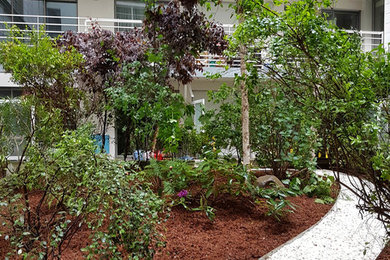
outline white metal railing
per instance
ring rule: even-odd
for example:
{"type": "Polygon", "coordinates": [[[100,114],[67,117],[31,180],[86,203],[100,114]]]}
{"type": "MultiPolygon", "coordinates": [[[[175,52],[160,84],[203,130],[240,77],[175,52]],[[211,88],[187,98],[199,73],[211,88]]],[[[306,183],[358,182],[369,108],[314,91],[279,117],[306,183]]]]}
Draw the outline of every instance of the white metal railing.
{"type": "Polygon", "coordinates": [[[79,17],[55,16],[31,15],[4,14],[0,14],[0,39],[6,39],[9,31],[9,27],[16,26],[20,28],[21,30],[26,32],[34,30],[40,31],[42,27],[49,35],[58,35],[68,30],[79,31],[79,26],[84,23],[87,18],[79,17]]]}
{"type": "Polygon", "coordinates": [[[362,42],[362,47],[363,51],[370,51],[374,49],[384,42],[384,33],[381,31],[358,31],[346,30],[347,33],[357,33],[360,35],[362,42]]]}
{"type": "MultiPolygon", "coordinates": [[[[23,31],[39,30],[44,29],[49,35],[54,37],[59,35],[64,32],[69,30],[77,32],[85,32],[91,29],[94,24],[98,24],[101,28],[113,31],[125,31],[133,28],[142,26],[142,20],[131,20],[121,19],[101,18],[79,17],[32,15],[0,14],[0,41],[7,39],[9,32],[9,27],[14,25],[18,27],[23,31]]],[[[205,67],[223,67],[227,66],[232,67],[239,67],[239,59],[233,59],[228,63],[224,57],[210,54],[206,52],[199,57],[198,62],[205,67]]],[[[383,43],[383,32],[365,31],[356,31],[360,34],[362,41],[362,47],[364,51],[370,51],[379,45],[383,43]]],[[[222,24],[226,34],[231,35],[235,30],[235,24],[222,24]]],[[[356,33],[353,31],[346,31],[349,33],[356,33]]]]}

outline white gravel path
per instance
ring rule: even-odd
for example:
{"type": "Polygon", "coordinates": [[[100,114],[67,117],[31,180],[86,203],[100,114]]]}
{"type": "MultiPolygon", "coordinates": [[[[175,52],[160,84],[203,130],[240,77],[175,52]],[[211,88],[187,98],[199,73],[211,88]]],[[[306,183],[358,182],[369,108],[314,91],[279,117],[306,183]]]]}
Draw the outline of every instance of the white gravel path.
{"type": "MultiPolygon", "coordinates": [[[[260,260],[334,260],[358,260],[362,259],[373,260],[379,255],[384,246],[385,230],[382,224],[372,215],[367,213],[362,217],[356,207],[358,200],[353,193],[342,186],[337,201],[331,210],[315,225],[293,239],[282,245],[261,258],[260,260]]],[[[333,171],[318,170],[317,174],[322,174],[333,175],[333,171]]],[[[350,180],[346,175],[340,174],[341,181],[346,183],[350,180]]]]}

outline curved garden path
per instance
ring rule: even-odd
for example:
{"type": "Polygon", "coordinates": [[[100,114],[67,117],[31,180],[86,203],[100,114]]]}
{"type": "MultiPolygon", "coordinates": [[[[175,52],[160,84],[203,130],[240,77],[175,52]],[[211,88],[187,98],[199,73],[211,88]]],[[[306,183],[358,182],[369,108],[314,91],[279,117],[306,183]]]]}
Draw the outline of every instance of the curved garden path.
{"type": "MultiPolygon", "coordinates": [[[[361,215],[356,206],[358,202],[358,198],[349,190],[342,186],[338,197],[335,204],[329,212],[315,225],[302,233],[298,236],[277,248],[261,258],[261,260],[292,260],[296,259],[303,260],[321,260],[325,259],[334,260],[338,259],[343,260],[358,260],[362,259],[373,260],[379,255],[385,244],[385,230],[382,223],[372,215],[368,213],[361,215]]],[[[354,180],[353,178],[340,173],[340,177],[341,181],[347,184],[354,180]]],[[[316,173],[321,174],[333,175],[333,171],[323,170],[318,170],[316,173]]]]}

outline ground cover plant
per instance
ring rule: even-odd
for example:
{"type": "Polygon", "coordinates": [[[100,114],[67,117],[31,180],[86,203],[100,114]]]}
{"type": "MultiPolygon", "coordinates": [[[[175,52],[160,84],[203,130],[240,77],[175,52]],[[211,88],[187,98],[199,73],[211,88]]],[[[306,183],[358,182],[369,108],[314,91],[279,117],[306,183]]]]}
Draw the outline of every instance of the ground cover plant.
{"type": "Polygon", "coordinates": [[[174,206],[181,206],[190,211],[203,211],[212,222],[215,217],[215,211],[211,204],[222,194],[228,194],[235,198],[244,198],[249,201],[255,206],[262,203],[267,209],[267,215],[271,216],[280,221],[287,215],[295,211],[295,206],[286,198],[301,195],[306,195],[310,197],[316,197],[316,202],[324,204],[333,203],[331,187],[334,183],[334,177],[319,177],[313,173],[308,178],[304,175],[284,180],[285,187],[272,186],[267,187],[263,187],[256,185],[256,176],[249,172],[243,167],[227,160],[218,158],[218,149],[213,152],[206,151],[203,161],[196,166],[189,164],[185,161],[178,160],[168,161],[158,161],[152,160],[150,166],[147,166],[144,172],[145,179],[153,184],[153,189],[161,198],[165,200],[167,205],[174,206]]]}

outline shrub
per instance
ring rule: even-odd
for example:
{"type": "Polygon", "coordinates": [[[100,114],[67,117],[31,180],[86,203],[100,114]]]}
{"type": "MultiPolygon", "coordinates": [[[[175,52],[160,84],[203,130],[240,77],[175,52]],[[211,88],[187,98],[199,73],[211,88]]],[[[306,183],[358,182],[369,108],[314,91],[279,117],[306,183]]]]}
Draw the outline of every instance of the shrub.
{"type": "MultiPolygon", "coordinates": [[[[127,166],[112,160],[104,154],[96,154],[96,147],[91,137],[91,127],[85,126],[73,131],[64,131],[56,124],[61,121],[60,113],[47,113],[44,107],[36,105],[34,109],[34,124],[24,129],[23,137],[25,141],[22,159],[16,168],[0,181],[0,220],[7,228],[0,231],[11,244],[9,254],[41,259],[54,258],[60,259],[64,250],[83,225],[91,230],[92,243],[85,249],[90,257],[94,256],[114,258],[132,257],[147,258],[152,256],[159,237],[153,226],[159,221],[158,213],[161,208],[161,201],[143,184],[139,181],[137,173],[126,171],[127,166]]],[[[29,102],[21,101],[20,106],[29,108],[29,102]]],[[[8,123],[0,112],[0,123],[8,123]]],[[[7,152],[2,150],[2,158],[8,158],[7,152]]],[[[6,133],[11,137],[12,131],[6,133]]]]}
{"type": "MultiPolygon", "coordinates": [[[[159,162],[152,160],[150,166],[147,167],[144,173],[147,179],[153,182],[158,193],[173,205],[183,205],[186,209],[204,211],[211,220],[214,218],[214,210],[210,205],[209,200],[211,196],[216,197],[222,193],[228,193],[237,196],[246,194],[248,189],[247,185],[250,181],[250,176],[241,166],[219,159],[214,156],[210,156],[205,158],[196,168],[185,161],[165,161],[159,162]],[[195,199],[198,206],[192,208],[188,206],[189,202],[194,202],[195,199]],[[180,196],[184,190],[191,192],[186,192],[186,196],[180,196]]],[[[219,153],[216,150],[213,154],[219,153]]]]}

